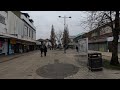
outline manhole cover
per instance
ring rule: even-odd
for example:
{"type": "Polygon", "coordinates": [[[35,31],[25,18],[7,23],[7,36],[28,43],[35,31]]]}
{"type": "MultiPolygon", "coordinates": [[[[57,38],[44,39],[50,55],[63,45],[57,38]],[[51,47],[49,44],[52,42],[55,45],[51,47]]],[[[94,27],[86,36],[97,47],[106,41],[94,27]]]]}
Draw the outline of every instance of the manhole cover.
{"type": "Polygon", "coordinates": [[[55,63],[53,64],[49,64],[44,66],[37,69],[36,72],[38,75],[46,78],[59,79],[64,79],[65,77],[73,75],[77,73],[79,69],[79,68],[71,64],[56,63],[55,63]]]}

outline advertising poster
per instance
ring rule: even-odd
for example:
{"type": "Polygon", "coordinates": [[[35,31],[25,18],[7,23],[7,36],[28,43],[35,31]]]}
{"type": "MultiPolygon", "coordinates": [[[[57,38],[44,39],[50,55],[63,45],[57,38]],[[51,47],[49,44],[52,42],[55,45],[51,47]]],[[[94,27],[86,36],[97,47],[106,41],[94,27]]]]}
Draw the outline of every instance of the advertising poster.
{"type": "Polygon", "coordinates": [[[79,53],[86,53],[87,55],[88,51],[88,38],[82,38],[84,39],[79,39],[78,42],[78,49],[79,53]]]}

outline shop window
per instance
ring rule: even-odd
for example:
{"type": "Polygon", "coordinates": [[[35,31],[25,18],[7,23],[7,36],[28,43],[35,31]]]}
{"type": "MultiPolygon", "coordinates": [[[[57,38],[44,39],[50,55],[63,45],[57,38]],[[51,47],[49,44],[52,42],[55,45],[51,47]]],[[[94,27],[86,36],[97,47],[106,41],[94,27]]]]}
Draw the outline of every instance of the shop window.
{"type": "Polygon", "coordinates": [[[24,36],[27,36],[28,32],[28,27],[26,25],[24,28],[24,36]]]}
{"type": "Polygon", "coordinates": [[[32,31],[32,39],[33,37],[33,29],[32,31]]]}
{"type": "Polygon", "coordinates": [[[30,30],[29,28],[29,38],[30,36],[31,28],[30,30]]]}

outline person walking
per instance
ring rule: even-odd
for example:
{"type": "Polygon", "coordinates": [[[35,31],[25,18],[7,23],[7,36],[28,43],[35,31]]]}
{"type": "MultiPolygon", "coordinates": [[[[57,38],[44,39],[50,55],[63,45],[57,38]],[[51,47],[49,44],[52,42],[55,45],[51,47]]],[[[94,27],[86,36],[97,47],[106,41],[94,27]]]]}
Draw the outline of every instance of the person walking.
{"type": "Polygon", "coordinates": [[[51,51],[51,44],[49,47],[51,51]]]}
{"type": "Polygon", "coordinates": [[[76,50],[78,53],[78,46],[76,44],[76,50]]]}
{"type": "Polygon", "coordinates": [[[66,53],[67,45],[65,43],[64,48],[64,53],[66,53]]]}
{"type": "Polygon", "coordinates": [[[43,48],[44,54],[44,56],[46,56],[47,50],[47,48],[45,44],[44,46],[44,50],[43,48]]]}
{"type": "Polygon", "coordinates": [[[40,48],[41,54],[41,58],[44,50],[44,45],[41,45],[40,48]]]}

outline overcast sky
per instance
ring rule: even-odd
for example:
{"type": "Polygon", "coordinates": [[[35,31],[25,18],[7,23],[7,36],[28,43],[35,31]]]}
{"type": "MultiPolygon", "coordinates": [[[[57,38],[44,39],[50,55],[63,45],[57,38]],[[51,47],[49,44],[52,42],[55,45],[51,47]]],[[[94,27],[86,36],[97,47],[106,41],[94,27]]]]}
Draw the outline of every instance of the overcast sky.
{"type": "Polygon", "coordinates": [[[25,12],[29,14],[31,19],[35,20],[34,21],[34,25],[36,28],[36,39],[43,38],[43,39],[50,38],[51,27],[52,25],[53,24],[55,31],[56,32],[60,30],[63,31],[64,25],[64,20],[63,18],[59,18],[58,16],[62,16],[63,17],[64,15],[68,17],[70,16],[73,18],[67,18],[66,23],[68,24],[69,32],[69,33],[72,37],[72,35],[76,35],[78,34],[87,31],[83,28],[84,27],[80,25],[80,22],[85,18],[82,18],[86,16],[86,14],[85,14],[81,11],[23,11],[21,12],[25,12]]]}

